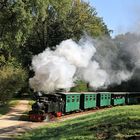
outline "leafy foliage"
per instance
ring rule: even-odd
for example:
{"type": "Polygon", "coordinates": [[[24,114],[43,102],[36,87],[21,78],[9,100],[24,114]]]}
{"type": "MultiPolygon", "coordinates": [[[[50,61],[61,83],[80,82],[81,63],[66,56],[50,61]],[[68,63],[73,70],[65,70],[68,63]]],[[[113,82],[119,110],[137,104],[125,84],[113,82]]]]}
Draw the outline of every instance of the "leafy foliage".
{"type": "Polygon", "coordinates": [[[67,39],[72,38],[75,40],[79,40],[80,38],[84,33],[85,32],[90,35],[94,37],[105,35],[109,36],[110,32],[105,24],[102,19],[102,18],[97,17],[97,13],[96,10],[87,3],[82,1],[78,3],[77,1],[71,0],[63,0],[60,2],[54,1],[56,0],[51,0],[47,6],[46,5],[46,10],[44,14],[46,13],[46,15],[43,19],[42,15],[39,15],[37,22],[32,31],[31,35],[28,39],[26,43],[26,46],[32,54],[37,54],[41,52],[46,48],[49,47],[53,49],[58,44],[63,40],[67,39]]]}
{"type": "Polygon", "coordinates": [[[4,115],[10,111],[11,107],[12,107],[16,106],[19,102],[19,100],[15,99],[13,99],[8,102],[7,103],[7,104],[3,106],[4,105],[0,105],[0,118],[3,114],[4,115]]]}
{"type": "Polygon", "coordinates": [[[96,10],[87,3],[82,1],[74,0],[63,0],[59,1],[53,0],[1,0],[0,3],[0,81],[1,87],[0,94],[0,98],[10,99],[15,91],[18,91],[25,83],[27,76],[28,72],[30,76],[29,66],[30,67],[32,56],[41,52],[46,48],[49,47],[52,49],[63,40],[70,38],[77,40],[83,35],[83,31],[92,36],[109,35],[110,32],[105,24],[102,19],[97,16],[96,10]]]}
{"type": "Polygon", "coordinates": [[[20,48],[25,42],[34,24],[33,19],[33,17],[32,2],[27,0],[24,1],[20,0],[16,1],[10,0],[2,0],[0,3],[0,55],[1,53],[0,60],[0,85],[1,83],[0,90],[0,101],[4,103],[5,102],[13,96],[15,92],[19,91],[23,86],[26,78],[27,78],[27,72],[22,67],[20,57],[20,48]]]}
{"type": "Polygon", "coordinates": [[[73,91],[76,92],[88,91],[87,83],[82,81],[76,81],[75,86],[76,87],[71,88],[72,93],[73,91]]]}
{"type": "Polygon", "coordinates": [[[16,68],[11,65],[7,65],[9,66],[5,66],[0,69],[0,86],[1,84],[0,89],[0,101],[1,103],[5,103],[10,99],[12,98],[15,93],[16,95],[17,90],[18,91],[24,86],[26,78],[27,78],[27,74],[25,70],[20,67],[18,67],[16,68]]]}

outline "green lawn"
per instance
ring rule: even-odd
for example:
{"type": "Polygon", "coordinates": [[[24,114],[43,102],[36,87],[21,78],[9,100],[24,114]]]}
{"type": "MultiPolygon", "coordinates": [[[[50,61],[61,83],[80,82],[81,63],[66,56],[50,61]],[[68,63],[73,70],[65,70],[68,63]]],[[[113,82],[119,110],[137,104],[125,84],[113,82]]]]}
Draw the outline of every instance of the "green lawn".
{"type": "Polygon", "coordinates": [[[15,99],[13,99],[6,104],[7,105],[0,106],[0,116],[4,115],[10,111],[10,108],[18,104],[19,100],[15,99]]]}
{"type": "Polygon", "coordinates": [[[78,119],[69,120],[62,122],[51,123],[44,127],[34,130],[30,132],[26,133],[20,137],[16,138],[18,139],[27,140],[124,140],[132,138],[131,139],[133,140],[133,136],[134,137],[140,136],[140,105],[134,105],[132,106],[127,106],[115,107],[111,109],[98,112],[94,113],[94,114],[83,117],[77,118],[78,119]]]}

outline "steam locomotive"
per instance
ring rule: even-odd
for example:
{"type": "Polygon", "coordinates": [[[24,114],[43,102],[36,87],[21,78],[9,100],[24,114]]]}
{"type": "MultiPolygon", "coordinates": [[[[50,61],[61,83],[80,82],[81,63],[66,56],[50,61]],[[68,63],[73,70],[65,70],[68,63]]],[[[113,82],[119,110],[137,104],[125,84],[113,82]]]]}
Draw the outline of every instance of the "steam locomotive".
{"type": "Polygon", "coordinates": [[[37,92],[35,95],[35,102],[32,106],[32,109],[33,110],[29,111],[29,119],[32,121],[40,122],[46,119],[48,115],[52,115],[57,117],[61,117],[64,113],[64,115],[68,113],[79,111],[83,111],[89,109],[94,109],[102,107],[113,106],[129,104],[139,104],[140,102],[140,92],[84,92],[80,93],[76,92],[57,92],[54,94],[46,94],[42,92],[37,92]]]}

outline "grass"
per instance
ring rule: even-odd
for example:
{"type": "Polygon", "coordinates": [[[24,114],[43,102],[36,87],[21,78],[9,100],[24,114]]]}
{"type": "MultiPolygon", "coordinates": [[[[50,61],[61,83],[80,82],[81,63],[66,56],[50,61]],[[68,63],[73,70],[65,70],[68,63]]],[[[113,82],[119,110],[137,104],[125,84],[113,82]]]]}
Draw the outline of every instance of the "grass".
{"type": "Polygon", "coordinates": [[[30,98],[29,102],[29,106],[33,106],[31,105],[35,103],[35,100],[31,100],[30,98]]]}
{"type": "Polygon", "coordinates": [[[28,113],[31,109],[32,104],[36,102],[35,101],[31,99],[27,99],[29,100],[28,107],[29,110],[26,111],[22,113],[22,114],[19,119],[20,120],[25,121],[29,121],[29,118],[28,113]]]}
{"type": "Polygon", "coordinates": [[[0,106],[0,116],[4,115],[10,111],[11,107],[13,107],[17,105],[19,101],[20,100],[15,99],[11,99],[13,100],[9,101],[6,105],[0,106]]]}
{"type": "Polygon", "coordinates": [[[28,132],[21,136],[16,138],[16,139],[33,140],[126,140],[131,139],[133,140],[134,137],[140,136],[140,105],[135,105],[131,106],[127,106],[115,107],[109,110],[105,110],[98,112],[94,113],[94,114],[74,119],[65,121],[63,122],[49,123],[47,126],[36,129],[30,132],[28,132]]]}

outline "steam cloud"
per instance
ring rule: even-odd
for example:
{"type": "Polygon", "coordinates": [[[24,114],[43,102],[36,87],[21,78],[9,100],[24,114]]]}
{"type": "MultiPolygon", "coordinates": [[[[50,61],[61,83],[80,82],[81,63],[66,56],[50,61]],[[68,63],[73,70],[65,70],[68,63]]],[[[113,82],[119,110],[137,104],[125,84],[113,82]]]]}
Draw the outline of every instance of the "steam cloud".
{"type": "Polygon", "coordinates": [[[32,67],[35,72],[35,76],[29,79],[30,86],[36,91],[40,91],[51,92],[55,90],[63,88],[65,89],[69,89],[74,86],[74,83],[76,79],[83,80],[89,83],[92,88],[96,89],[100,88],[104,88],[112,84],[121,84],[122,81],[125,81],[131,78],[134,72],[135,68],[140,66],[140,61],[139,56],[140,50],[139,45],[136,46],[138,55],[134,51],[130,51],[132,47],[125,48],[127,47],[122,48],[117,46],[114,40],[112,40],[105,38],[102,40],[93,40],[88,37],[84,37],[77,43],[71,39],[63,41],[57,46],[55,51],[49,50],[51,49],[47,49],[43,52],[33,57],[32,63],[32,67]]]}

